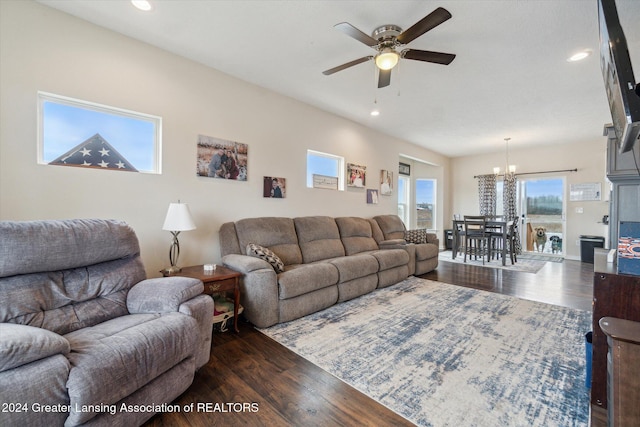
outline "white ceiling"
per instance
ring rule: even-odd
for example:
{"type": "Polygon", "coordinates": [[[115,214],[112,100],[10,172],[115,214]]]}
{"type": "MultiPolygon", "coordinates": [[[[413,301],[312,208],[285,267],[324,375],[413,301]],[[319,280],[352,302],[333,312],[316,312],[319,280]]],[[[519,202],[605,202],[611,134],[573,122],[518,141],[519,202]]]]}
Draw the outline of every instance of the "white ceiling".
{"type": "MultiPolygon", "coordinates": [[[[548,144],[570,143],[601,138],[603,125],[611,121],[600,70],[597,7],[597,0],[546,0],[336,1],[151,0],[154,9],[147,13],[136,10],[127,0],[40,0],[41,3],[219,70],[243,80],[288,96],[386,133],[452,157],[504,150],[504,137],[511,137],[510,148],[548,144]],[[391,86],[378,90],[374,63],[370,61],[329,76],[323,75],[321,71],[376,52],[332,27],[337,23],[346,21],[368,34],[382,24],[394,24],[406,29],[439,6],[446,8],[454,17],[408,44],[410,48],[455,53],[458,57],[448,66],[405,60],[392,72],[391,86]],[[584,61],[571,63],[566,60],[572,53],[589,48],[595,53],[584,61]],[[375,100],[381,113],[377,118],[369,116],[375,100]]],[[[617,0],[618,12],[624,29],[637,79],[640,71],[640,0],[617,0]]]]}

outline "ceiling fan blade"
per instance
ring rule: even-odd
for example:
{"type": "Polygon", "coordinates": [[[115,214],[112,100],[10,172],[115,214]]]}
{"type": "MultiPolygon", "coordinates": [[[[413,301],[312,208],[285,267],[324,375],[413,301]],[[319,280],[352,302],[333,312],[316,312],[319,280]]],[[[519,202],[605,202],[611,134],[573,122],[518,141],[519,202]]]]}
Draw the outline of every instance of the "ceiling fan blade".
{"type": "Polygon", "coordinates": [[[439,6],[438,8],[425,17],[403,32],[396,39],[402,44],[407,44],[418,37],[430,30],[441,24],[453,16],[445,9],[439,6]]]}
{"type": "Polygon", "coordinates": [[[387,70],[379,70],[378,88],[382,88],[388,86],[389,86],[390,82],[391,74],[391,69],[387,70]]]}
{"type": "Polygon", "coordinates": [[[369,56],[361,58],[346,63],[330,69],[323,71],[324,76],[325,75],[330,75],[337,72],[359,64],[370,60],[374,58],[373,56],[369,56]]]}
{"type": "Polygon", "coordinates": [[[456,55],[454,54],[436,52],[411,49],[406,49],[402,51],[402,57],[408,59],[417,60],[427,62],[435,63],[444,65],[448,65],[455,59],[456,55]]]}
{"type": "Polygon", "coordinates": [[[333,27],[341,31],[351,37],[369,46],[374,48],[378,45],[378,41],[368,35],[347,22],[342,22],[335,25],[333,27]]]}

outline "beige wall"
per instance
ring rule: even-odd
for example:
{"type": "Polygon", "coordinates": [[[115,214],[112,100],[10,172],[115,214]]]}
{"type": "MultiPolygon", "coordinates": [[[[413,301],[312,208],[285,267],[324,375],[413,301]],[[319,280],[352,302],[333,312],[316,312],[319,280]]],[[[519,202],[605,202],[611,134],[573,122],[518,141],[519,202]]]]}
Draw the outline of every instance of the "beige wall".
{"type": "MultiPolygon", "coordinates": [[[[170,234],[160,230],[168,204],[179,199],[189,204],[199,229],[181,234],[181,265],[219,261],[217,231],[221,223],[253,216],[351,215],[366,216],[397,212],[396,197],[380,197],[379,205],[367,205],[363,189],[348,189],[344,193],[305,188],[307,148],[344,156],[346,161],[368,166],[368,187],[373,187],[381,168],[396,171],[399,155],[417,160],[414,178],[438,178],[437,228],[442,242],[442,230],[450,227],[451,214],[478,212],[477,183],[473,176],[490,172],[494,166],[504,164],[504,152],[451,159],[415,145],[391,137],[147,45],[38,4],[24,1],[0,1],[0,219],[46,219],[80,217],[118,218],[132,224],[140,239],[144,261],[151,276],[167,265],[170,234]],[[36,160],[36,92],[40,90],[163,117],[163,175],[137,174],[37,165],[36,160]],[[196,141],[198,133],[249,144],[249,181],[244,183],[200,178],[195,175],[196,141]],[[278,176],[287,178],[287,199],[280,200],[262,198],[262,176],[278,176]]],[[[605,175],[605,138],[595,134],[591,142],[518,150],[516,140],[511,144],[510,157],[522,172],[578,168],[578,173],[566,173],[567,190],[571,183],[602,182],[605,195],[608,191],[605,175]]],[[[574,244],[581,234],[607,235],[606,227],[597,222],[608,212],[607,201],[597,202],[567,202],[567,234],[565,242],[568,258],[579,259],[579,247],[574,244]]]]}
{"type": "MultiPolygon", "coordinates": [[[[26,220],[83,217],[115,218],[127,221],[137,231],[147,272],[153,276],[167,264],[170,233],[161,230],[168,203],[180,200],[189,204],[199,229],[181,234],[181,265],[219,261],[217,230],[223,222],[258,216],[346,215],[367,216],[397,212],[397,197],[380,197],[379,205],[367,205],[363,189],[352,189],[342,192],[306,188],[306,149],[312,149],[344,156],[346,161],[366,165],[369,172],[367,187],[376,187],[380,169],[396,170],[400,153],[438,165],[441,180],[438,194],[446,194],[449,159],[425,149],[371,130],[349,121],[120,35],[33,2],[2,0],[0,9],[0,219],[26,220]],[[137,174],[66,167],[38,165],[36,155],[37,124],[36,95],[39,90],[163,117],[163,171],[161,175],[137,174]],[[249,182],[236,182],[197,177],[195,173],[197,134],[202,134],[249,144],[249,182]],[[283,200],[262,198],[262,176],[278,176],[287,178],[287,198],[283,200]]],[[[449,204],[443,197],[441,210],[449,204]]],[[[440,213],[440,230],[445,215],[440,213]]]]}
{"type": "MultiPolygon", "coordinates": [[[[516,141],[510,144],[509,155],[510,163],[517,165],[517,173],[577,169],[577,172],[566,172],[523,176],[523,178],[540,178],[565,177],[566,188],[564,196],[566,201],[566,227],[567,233],[564,239],[567,259],[580,259],[580,247],[575,244],[580,235],[596,235],[606,237],[608,234],[607,227],[601,223],[602,217],[608,213],[608,197],[609,187],[605,173],[606,151],[606,138],[596,134],[592,141],[576,144],[569,144],[553,146],[542,146],[532,149],[518,149],[516,141]],[[601,182],[603,193],[602,201],[585,201],[581,202],[569,201],[569,189],[571,184],[592,183],[601,182]],[[582,208],[583,213],[577,213],[577,208],[582,208]]],[[[493,153],[495,154],[470,156],[453,159],[451,168],[452,180],[451,209],[454,214],[475,214],[479,213],[478,184],[475,175],[491,173],[494,166],[500,166],[504,171],[505,153],[493,153]]]]}

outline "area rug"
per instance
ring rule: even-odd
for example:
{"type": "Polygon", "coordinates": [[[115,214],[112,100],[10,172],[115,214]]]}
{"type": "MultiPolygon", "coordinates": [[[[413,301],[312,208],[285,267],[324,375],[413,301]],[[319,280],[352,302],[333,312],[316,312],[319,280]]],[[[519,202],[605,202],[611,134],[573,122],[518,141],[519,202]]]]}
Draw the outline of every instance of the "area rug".
{"type": "Polygon", "coordinates": [[[533,260],[537,260],[560,263],[564,261],[564,257],[562,255],[548,254],[532,252],[525,252],[518,256],[518,260],[522,259],[533,260]]]}
{"type": "Polygon", "coordinates": [[[439,261],[449,262],[461,264],[477,266],[489,268],[509,270],[536,274],[545,264],[545,260],[518,257],[516,264],[512,264],[509,258],[503,267],[501,260],[492,260],[488,263],[485,259],[484,265],[481,259],[470,259],[468,256],[466,262],[464,262],[464,255],[458,254],[454,260],[452,257],[452,251],[443,251],[439,253],[439,261]]]}
{"type": "Polygon", "coordinates": [[[585,360],[584,335],[591,327],[591,313],[447,284],[412,277],[396,285],[373,292],[300,319],[260,330],[265,334],[419,426],[546,426],[587,426],[589,418],[589,392],[585,385],[585,360]]]}

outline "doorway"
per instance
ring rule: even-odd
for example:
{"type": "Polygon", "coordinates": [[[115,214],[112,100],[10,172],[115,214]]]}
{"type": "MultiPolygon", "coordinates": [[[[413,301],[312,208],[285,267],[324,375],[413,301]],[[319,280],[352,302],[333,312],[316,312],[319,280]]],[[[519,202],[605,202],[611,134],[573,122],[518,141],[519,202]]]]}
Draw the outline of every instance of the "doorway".
{"type": "Polygon", "coordinates": [[[565,177],[539,178],[519,178],[518,189],[518,204],[522,219],[521,240],[523,251],[559,255],[564,256],[565,252],[564,236],[566,235],[566,218],[565,181],[565,177]],[[539,238],[536,232],[538,227],[543,227],[545,237],[539,238]]]}

